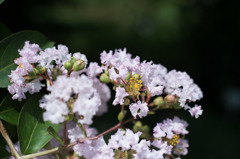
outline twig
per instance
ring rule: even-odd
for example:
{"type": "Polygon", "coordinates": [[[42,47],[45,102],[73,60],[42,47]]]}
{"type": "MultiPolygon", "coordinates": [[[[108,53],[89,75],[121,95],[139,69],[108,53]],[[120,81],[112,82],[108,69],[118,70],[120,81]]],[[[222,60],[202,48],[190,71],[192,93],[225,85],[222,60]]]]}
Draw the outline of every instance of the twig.
{"type": "Polygon", "coordinates": [[[47,78],[50,83],[50,85],[53,85],[53,82],[50,78],[46,71],[45,70],[45,74],[47,78]]]}
{"type": "Polygon", "coordinates": [[[59,147],[54,148],[49,150],[44,151],[31,154],[27,155],[21,156],[22,157],[18,159],[30,159],[34,157],[37,157],[46,155],[50,154],[54,154],[60,151],[61,150],[63,150],[59,147]]]}
{"type": "Polygon", "coordinates": [[[64,146],[67,146],[67,123],[65,120],[63,123],[63,140],[64,146]]]}
{"type": "Polygon", "coordinates": [[[149,91],[147,94],[147,99],[146,101],[148,104],[151,98],[151,93],[149,91]]]}
{"type": "Polygon", "coordinates": [[[0,121],[0,131],[2,135],[6,141],[12,154],[16,159],[20,159],[20,157],[11,140],[7,133],[7,131],[5,129],[3,124],[1,120],[0,121]]]}

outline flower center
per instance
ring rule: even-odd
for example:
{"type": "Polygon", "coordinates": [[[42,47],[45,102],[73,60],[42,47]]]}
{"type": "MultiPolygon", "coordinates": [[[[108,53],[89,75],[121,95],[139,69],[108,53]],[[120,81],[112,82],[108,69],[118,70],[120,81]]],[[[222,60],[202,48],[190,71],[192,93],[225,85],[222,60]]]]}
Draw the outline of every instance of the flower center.
{"type": "Polygon", "coordinates": [[[130,89],[139,91],[142,86],[142,82],[141,79],[136,79],[135,77],[131,77],[129,82],[130,84],[130,89]]]}
{"type": "Polygon", "coordinates": [[[168,141],[168,144],[174,146],[176,146],[180,141],[180,136],[178,135],[174,135],[173,138],[168,141]]]}

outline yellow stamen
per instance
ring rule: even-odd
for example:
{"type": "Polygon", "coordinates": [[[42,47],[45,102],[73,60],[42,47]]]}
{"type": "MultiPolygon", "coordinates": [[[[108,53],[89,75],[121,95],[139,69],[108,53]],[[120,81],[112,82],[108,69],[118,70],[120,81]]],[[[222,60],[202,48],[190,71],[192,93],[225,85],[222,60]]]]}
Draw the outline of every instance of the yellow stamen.
{"type": "Polygon", "coordinates": [[[168,141],[168,144],[174,146],[176,146],[180,141],[180,136],[178,135],[174,135],[173,138],[168,141]]]}
{"type": "Polygon", "coordinates": [[[140,80],[135,78],[136,77],[131,77],[130,80],[130,84],[131,84],[133,84],[133,86],[131,85],[130,85],[131,89],[132,87],[135,86],[133,87],[137,89],[138,92],[142,86],[142,82],[140,78],[140,80]]]}
{"type": "Polygon", "coordinates": [[[23,63],[19,62],[19,67],[22,68],[22,64],[23,63]]]}

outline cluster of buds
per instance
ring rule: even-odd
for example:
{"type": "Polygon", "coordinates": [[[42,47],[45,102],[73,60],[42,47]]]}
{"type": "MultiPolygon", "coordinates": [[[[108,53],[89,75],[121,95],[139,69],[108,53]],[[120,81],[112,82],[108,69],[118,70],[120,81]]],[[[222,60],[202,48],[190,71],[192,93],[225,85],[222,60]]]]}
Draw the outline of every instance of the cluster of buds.
{"type": "Polygon", "coordinates": [[[75,57],[71,57],[71,60],[64,63],[65,70],[66,68],[69,72],[76,71],[80,71],[84,69],[85,67],[85,63],[84,61],[80,59],[76,60],[76,59],[75,57]]]}

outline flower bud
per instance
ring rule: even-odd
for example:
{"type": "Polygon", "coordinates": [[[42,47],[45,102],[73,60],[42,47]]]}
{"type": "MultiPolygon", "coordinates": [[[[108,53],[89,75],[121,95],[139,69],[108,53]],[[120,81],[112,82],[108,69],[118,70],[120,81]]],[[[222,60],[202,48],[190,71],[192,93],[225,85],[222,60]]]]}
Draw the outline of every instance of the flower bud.
{"type": "Polygon", "coordinates": [[[71,61],[68,61],[64,63],[65,70],[66,68],[69,72],[72,68],[73,64],[71,61]]]}
{"type": "Polygon", "coordinates": [[[164,104],[164,102],[163,97],[159,96],[160,97],[156,97],[153,101],[156,106],[162,106],[160,105],[164,104]]]}
{"type": "Polygon", "coordinates": [[[84,69],[85,67],[85,62],[84,61],[80,59],[81,60],[76,60],[73,65],[73,71],[80,71],[84,69]]]}
{"type": "Polygon", "coordinates": [[[54,81],[55,81],[58,75],[62,75],[62,71],[58,68],[53,68],[52,71],[52,77],[54,81]]]}
{"type": "Polygon", "coordinates": [[[126,106],[130,104],[130,99],[126,98],[124,98],[124,105],[126,106]]]}
{"type": "Polygon", "coordinates": [[[39,65],[35,68],[39,71],[40,74],[44,74],[46,72],[46,68],[39,65]]]}
{"type": "Polygon", "coordinates": [[[148,125],[144,125],[142,128],[142,132],[149,132],[150,130],[149,126],[148,125]]]}
{"type": "Polygon", "coordinates": [[[75,57],[71,57],[71,62],[73,65],[76,61],[76,58],[75,57]]]}
{"type": "Polygon", "coordinates": [[[125,109],[124,111],[121,111],[118,115],[118,119],[120,123],[124,118],[127,112],[125,109]]]}
{"type": "Polygon", "coordinates": [[[35,67],[33,70],[34,71],[29,72],[28,76],[31,78],[35,78],[39,72],[35,67]]]}
{"type": "Polygon", "coordinates": [[[141,131],[142,127],[142,125],[141,121],[137,121],[133,127],[133,131],[136,132],[141,131]]]}
{"type": "Polygon", "coordinates": [[[126,77],[125,80],[129,80],[131,78],[131,74],[128,72],[126,77]]]}
{"type": "Polygon", "coordinates": [[[100,75],[100,81],[104,83],[109,83],[110,81],[110,80],[109,76],[105,73],[104,73],[100,75]]]}
{"type": "Polygon", "coordinates": [[[171,94],[167,95],[165,98],[165,101],[168,103],[174,103],[175,102],[175,98],[177,98],[173,95],[169,95],[171,94]]]}
{"type": "Polygon", "coordinates": [[[148,139],[149,138],[149,134],[147,133],[142,133],[140,136],[140,138],[144,139],[148,139]]]}
{"type": "Polygon", "coordinates": [[[179,103],[174,103],[173,106],[174,109],[178,110],[183,108],[182,105],[181,107],[179,103]]]}
{"type": "Polygon", "coordinates": [[[139,80],[140,78],[141,80],[141,76],[140,75],[135,73],[133,76],[134,78],[139,80]]]}

